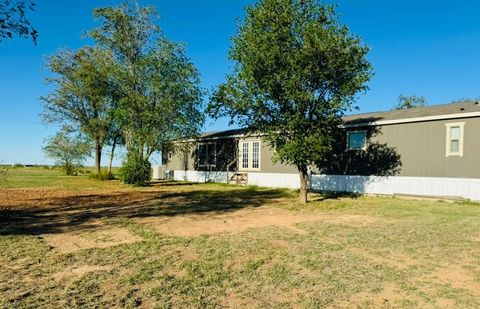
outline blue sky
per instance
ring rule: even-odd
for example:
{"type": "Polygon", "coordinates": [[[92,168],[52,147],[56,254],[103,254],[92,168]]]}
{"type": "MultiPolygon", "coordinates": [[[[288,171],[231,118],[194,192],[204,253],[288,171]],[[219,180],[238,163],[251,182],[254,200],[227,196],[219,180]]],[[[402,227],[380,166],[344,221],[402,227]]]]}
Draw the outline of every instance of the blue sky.
{"type": "MultiPolygon", "coordinates": [[[[369,84],[370,90],[357,98],[361,112],[390,109],[395,104],[399,94],[425,96],[430,104],[447,103],[456,99],[480,96],[480,38],[480,1],[413,0],[381,1],[376,0],[348,1],[335,1],[342,21],[372,49],[368,56],[374,68],[375,75],[369,84]]],[[[44,65],[46,57],[53,54],[62,47],[77,48],[87,43],[81,34],[97,25],[90,12],[95,7],[116,4],[120,1],[70,1],[38,0],[36,10],[28,15],[39,32],[39,43],[35,47],[30,40],[16,38],[0,43],[0,130],[2,138],[0,142],[0,161],[7,163],[51,163],[42,153],[41,148],[45,139],[55,133],[55,128],[46,128],[41,122],[39,115],[43,109],[38,97],[48,93],[49,89],[44,80],[49,74],[44,65]]],[[[237,20],[244,15],[244,7],[255,1],[181,0],[172,1],[160,0],[140,0],[141,4],[156,6],[162,18],[159,24],[171,40],[183,42],[187,45],[187,53],[201,73],[203,86],[209,89],[222,82],[231,65],[227,60],[227,52],[230,45],[229,38],[235,33],[237,20]]],[[[208,120],[204,130],[219,130],[227,128],[227,121],[223,119],[216,121],[208,120]]]]}

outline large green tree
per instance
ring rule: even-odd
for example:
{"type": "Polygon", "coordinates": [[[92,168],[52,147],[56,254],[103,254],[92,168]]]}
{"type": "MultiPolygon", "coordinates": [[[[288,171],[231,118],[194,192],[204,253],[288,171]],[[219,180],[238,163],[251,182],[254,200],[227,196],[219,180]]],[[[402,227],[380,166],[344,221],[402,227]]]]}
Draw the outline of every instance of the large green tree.
{"type": "Polygon", "coordinates": [[[39,33],[33,27],[27,18],[26,14],[28,10],[34,10],[35,5],[32,1],[16,0],[0,0],[0,44],[5,39],[12,38],[14,34],[23,37],[30,37],[36,45],[39,33]]]}
{"type": "Polygon", "coordinates": [[[371,66],[366,59],[368,48],[362,44],[359,38],[351,34],[348,28],[339,22],[332,6],[325,5],[313,0],[261,0],[256,4],[247,8],[246,17],[233,39],[233,44],[228,57],[236,63],[232,73],[227,76],[226,82],[220,85],[212,97],[209,110],[213,117],[230,116],[233,122],[248,129],[252,133],[262,133],[264,138],[276,151],[276,159],[284,163],[295,165],[298,169],[300,177],[300,201],[304,204],[307,200],[308,182],[308,168],[328,154],[334,141],[331,134],[341,123],[341,116],[350,109],[357,93],[367,90],[366,82],[372,77],[371,66]]]}
{"type": "Polygon", "coordinates": [[[90,35],[98,45],[113,52],[116,70],[114,74],[115,86],[120,96],[116,115],[124,136],[128,152],[138,152],[138,156],[130,155],[126,158],[136,158],[142,161],[149,158],[153,152],[162,150],[163,145],[173,139],[187,137],[197,134],[203,125],[203,105],[202,100],[203,92],[200,86],[199,72],[187,57],[183,45],[169,41],[157,25],[158,15],[154,9],[140,6],[134,1],[127,1],[119,6],[94,9],[94,15],[101,20],[101,26],[91,31],[90,35]]]}
{"type": "Polygon", "coordinates": [[[96,47],[85,47],[76,51],[64,50],[49,58],[47,62],[48,68],[56,75],[46,80],[54,86],[53,91],[48,95],[41,98],[44,104],[43,118],[46,123],[61,123],[70,125],[88,136],[95,144],[95,164],[97,173],[100,173],[101,166],[102,150],[106,142],[114,135],[116,106],[117,102],[115,89],[111,80],[111,76],[114,69],[113,58],[110,52],[96,47]]]}

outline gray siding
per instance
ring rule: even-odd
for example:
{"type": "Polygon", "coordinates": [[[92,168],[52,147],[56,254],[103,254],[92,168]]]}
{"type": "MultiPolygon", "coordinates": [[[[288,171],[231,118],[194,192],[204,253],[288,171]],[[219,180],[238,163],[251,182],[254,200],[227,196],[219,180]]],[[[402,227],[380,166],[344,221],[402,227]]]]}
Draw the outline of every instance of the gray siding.
{"type": "Polygon", "coordinates": [[[401,157],[402,167],[399,176],[444,177],[475,178],[480,178],[480,118],[470,118],[466,119],[456,119],[387,125],[380,128],[380,133],[372,139],[381,143],[387,143],[390,147],[394,147],[401,157]],[[464,131],[464,136],[463,157],[454,156],[446,157],[446,123],[465,122],[464,131]]]}
{"type": "MultiPolygon", "coordinates": [[[[261,144],[261,151],[260,155],[261,159],[260,171],[248,171],[253,173],[257,172],[266,173],[299,173],[295,166],[283,164],[279,162],[274,163],[272,159],[275,152],[267,143],[262,141],[261,144]]],[[[261,138],[248,138],[244,139],[240,139],[245,141],[252,140],[261,140],[261,138]]]]}
{"type": "MultiPolygon", "coordinates": [[[[194,144],[188,151],[184,152],[178,150],[163,159],[168,170],[188,170],[193,171],[202,169],[195,166],[196,159],[196,148],[194,144]]],[[[239,140],[238,138],[226,138],[209,141],[217,143],[217,166],[211,170],[222,171],[226,171],[227,165],[236,157],[239,140]]],[[[273,163],[272,158],[274,151],[265,142],[261,142],[261,167],[260,171],[251,171],[251,172],[274,173],[298,173],[296,167],[279,163],[273,163]]],[[[231,169],[238,169],[238,161],[231,169]]],[[[260,138],[254,138],[257,140],[260,138]]]]}
{"type": "MultiPolygon", "coordinates": [[[[397,176],[438,177],[480,178],[480,118],[466,118],[462,119],[455,119],[386,125],[377,128],[378,132],[371,137],[370,142],[385,144],[400,155],[401,167],[397,176]],[[465,122],[464,131],[463,157],[446,157],[446,123],[465,122]]],[[[217,139],[217,166],[212,170],[226,171],[226,166],[236,155],[239,140],[234,138],[217,139]]],[[[261,170],[251,172],[272,173],[298,173],[296,167],[279,163],[273,163],[272,158],[274,151],[266,143],[262,142],[261,151],[261,170]]],[[[196,146],[184,154],[178,151],[174,154],[166,162],[167,169],[176,170],[202,170],[195,166],[195,156],[196,146]]],[[[343,150],[346,146],[341,146],[343,150]]]]}

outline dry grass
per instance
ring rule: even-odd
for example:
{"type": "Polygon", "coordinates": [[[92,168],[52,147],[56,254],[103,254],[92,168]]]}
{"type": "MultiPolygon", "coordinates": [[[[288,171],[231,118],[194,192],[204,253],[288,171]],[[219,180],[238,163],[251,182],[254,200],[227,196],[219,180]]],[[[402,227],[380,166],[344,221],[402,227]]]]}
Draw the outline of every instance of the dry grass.
{"type": "Polygon", "coordinates": [[[219,307],[242,308],[248,307],[411,308],[471,308],[480,306],[480,206],[474,203],[446,203],[439,201],[416,201],[382,197],[352,197],[311,195],[312,202],[305,206],[297,205],[295,193],[291,191],[207,184],[163,183],[147,188],[130,188],[115,183],[101,184],[82,178],[78,189],[59,188],[55,180],[50,188],[47,182],[39,188],[0,189],[0,307],[51,307],[125,307],[166,308],[219,307]]]}

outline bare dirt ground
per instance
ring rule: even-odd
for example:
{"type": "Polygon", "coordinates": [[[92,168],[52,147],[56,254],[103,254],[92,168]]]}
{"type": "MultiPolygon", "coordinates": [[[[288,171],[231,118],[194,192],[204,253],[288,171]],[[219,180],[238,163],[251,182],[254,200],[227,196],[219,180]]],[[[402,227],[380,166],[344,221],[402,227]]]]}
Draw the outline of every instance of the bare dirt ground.
{"type": "MultiPolygon", "coordinates": [[[[371,292],[365,290],[331,302],[329,308],[348,308],[354,305],[364,308],[395,308],[399,303],[408,308],[407,298],[424,308],[436,307],[451,308],[456,307],[449,294],[429,291],[430,286],[435,286],[440,290],[446,287],[474,295],[480,295],[480,283],[476,266],[477,260],[475,256],[456,265],[447,260],[430,265],[426,257],[429,252],[417,248],[423,255],[410,254],[408,250],[396,252],[394,245],[388,253],[368,242],[376,234],[366,234],[358,238],[363,244],[352,241],[356,236],[349,231],[376,230],[385,237],[408,236],[411,228],[409,220],[401,221],[401,214],[394,214],[399,234],[389,235],[388,217],[375,216],[374,212],[359,213],[298,210],[293,211],[281,206],[291,204],[293,199],[285,196],[285,192],[272,190],[215,187],[214,191],[206,185],[174,184],[167,183],[143,189],[131,189],[107,190],[99,189],[78,191],[46,189],[12,189],[0,190],[0,220],[10,223],[7,235],[33,235],[45,241],[51,248],[51,254],[61,256],[95,248],[101,249],[147,241],[127,228],[109,223],[111,219],[124,218],[141,226],[151,228],[161,235],[181,237],[193,239],[202,235],[235,235],[251,230],[277,226],[301,241],[309,244],[308,248],[321,248],[322,242],[332,247],[333,252],[338,252],[339,263],[351,256],[361,259],[386,271],[394,270],[400,274],[412,274],[410,279],[424,285],[424,293],[430,293],[435,300],[428,302],[424,298],[412,295],[398,282],[384,281],[380,289],[371,292]],[[332,226],[332,236],[325,237],[314,233],[316,226],[332,226]]],[[[94,273],[117,271],[108,265],[93,265],[75,262],[65,268],[51,273],[50,277],[59,284],[68,284],[94,273]]],[[[176,253],[183,265],[199,263],[202,256],[192,247],[176,253]]],[[[226,307],[263,306],[261,302],[256,303],[254,299],[245,300],[235,291],[227,300],[226,307]]],[[[226,270],[243,274],[244,267],[253,261],[239,256],[223,265],[226,270]]],[[[295,250],[295,242],[277,237],[269,240],[270,246],[279,252],[295,250]]],[[[279,303],[290,303],[294,290],[284,295],[280,290],[271,290],[271,296],[279,303]]],[[[305,269],[294,275],[315,278],[329,268],[305,269]]],[[[192,269],[175,270],[167,276],[188,280],[192,269]]],[[[416,236],[415,241],[423,241],[423,231],[416,236]]],[[[315,265],[317,254],[305,265],[315,265]]],[[[147,282],[139,289],[147,291],[151,288],[147,282]]],[[[305,297],[303,289],[297,292],[299,298],[305,297]]],[[[480,239],[476,234],[471,236],[474,243],[480,239]]],[[[144,305],[150,304],[155,305],[155,301],[147,300],[144,305]]],[[[298,254],[292,261],[304,258],[298,254]]],[[[413,226],[421,231],[422,224],[413,226]]]]}
{"type": "Polygon", "coordinates": [[[308,233],[296,225],[307,222],[326,221],[337,224],[358,225],[365,225],[374,220],[371,217],[359,215],[344,215],[334,216],[307,214],[301,214],[269,206],[260,208],[246,208],[227,213],[213,214],[206,216],[194,214],[177,217],[153,217],[136,219],[137,223],[146,224],[152,226],[161,233],[171,235],[189,237],[203,235],[209,235],[219,233],[239,233],[251,229],[266,227],[271,226],[284,227],[300,234],[308,233]]]}
{"type": "Polygon", "coordinates": [[[100,219],[113,216],[129,216],[139,223],[154,227],[160,233],[170,235],[188,237],[221,233],[238,233],[246,230],[271,226],[285,227],[299,234],[307,233],[296,225],[306,222],[325,221],[332,223],[359,226],[369,224],[374,221],[373,217],[362,215],[315,215],[311,213],[294,212],[274,207],[270,205],[281,200],[272,200],[260,207],[237,205],[233,204],[231,208],[217,209],[215,205],[208,206],[200,205],[206,211],[181,211],[182,207],[188,208],[193,201],[186,201],[180,196],[176,197],[162,187],[155,187],[140,191],[124,190],[120,191],[98,190],[91,190],[83,192],[45,189],[12,189],[0,191],[0,211],[20,221],[28,218],[29,224],[22,226],[41,236],[53,247],[60,252],[66,253],[89,248],[101,248],[139,241],[142,240],[124,229],[105,225],[100,219]],[[177,204],[180,212],[172,214],[164,204],[177,204]]]}
{"type": "Polygon", "coordinates": [[[102,222],[92,222],[84,229],[77,229],[73,231],[66,231],[61,233],[40,235],[54,250],[60,253],[69,253],[81,250],[93,248],[106,248],[118,245],[137,242],[143,239],[134,235],[126,230],[126,229],[103,224],[102,222]]]}

